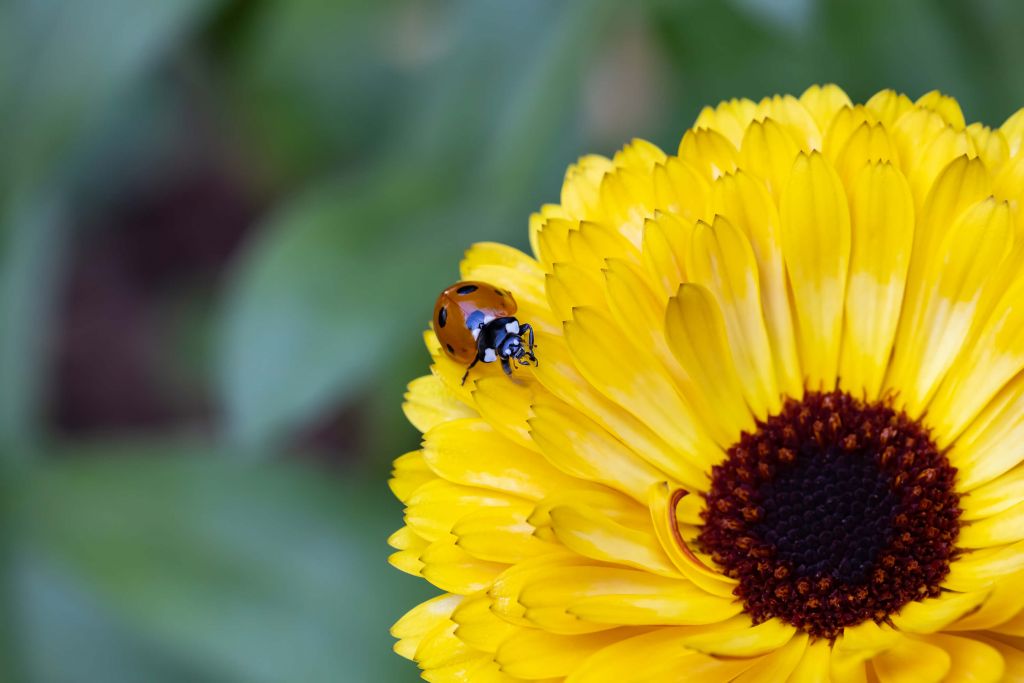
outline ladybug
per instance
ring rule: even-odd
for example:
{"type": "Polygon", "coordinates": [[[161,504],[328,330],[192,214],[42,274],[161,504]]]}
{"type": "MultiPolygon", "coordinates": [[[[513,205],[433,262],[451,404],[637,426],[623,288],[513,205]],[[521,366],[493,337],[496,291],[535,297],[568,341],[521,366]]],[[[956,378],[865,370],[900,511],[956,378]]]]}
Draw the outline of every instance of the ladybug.
{"type": "Polygon", "coordinates": [[[435,304],[434,315],[435,332],[447,356],[460,363],[470,363],[462,379],[463,385],[471,369],[479,362],[489,363],[499,360],[506,375],[511,375],[514,361],[520,365],[537,364],[534,348],[534,332],[529,324],[521,323],[514,315],[518,307],[511,293],[488,283],[473,281],[462,281],[454,284],[442,291],[435,304]]]}

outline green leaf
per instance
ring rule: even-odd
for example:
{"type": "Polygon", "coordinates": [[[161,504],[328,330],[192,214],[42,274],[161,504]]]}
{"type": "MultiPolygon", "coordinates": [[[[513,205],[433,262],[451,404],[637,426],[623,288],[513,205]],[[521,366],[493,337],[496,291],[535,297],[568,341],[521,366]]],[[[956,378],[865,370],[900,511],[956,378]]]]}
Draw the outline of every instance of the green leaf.
{"type": "Polygon", "coordinates": [[[22,488],[21,508],[30,548],[108,609],[126,629],[155,644],[173,658],[218,680],[332,682],[410,680],[415,669],[391,652],[390,623],[430,593],[423,584],[387,567],[385,538],[399,523],[399,514],[382,482],[328,480],[309,469],[281,464],[248,465],[213,454],[163,453],[149,458],[140,448],[134,457],[71,457],[35,472],[22,488]]]}

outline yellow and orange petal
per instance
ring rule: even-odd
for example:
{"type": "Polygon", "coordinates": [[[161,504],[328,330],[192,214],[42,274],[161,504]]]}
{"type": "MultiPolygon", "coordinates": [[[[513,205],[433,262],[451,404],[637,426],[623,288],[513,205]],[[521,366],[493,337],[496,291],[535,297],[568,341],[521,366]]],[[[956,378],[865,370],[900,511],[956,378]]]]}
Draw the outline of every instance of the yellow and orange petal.
{"type": "Polygon", "coordinates": [[[512,379],[481,363],[462,386],[463,367],[444,356],[431,329],[425,333],[432,373],[409,383],[405,413],[424,436],[422,449],[397,458],[390,487],[405,506],[405,525],[390,538],[393,566],[437,585],[444,594],[413,609],[392,628],[398,654],[416,661],[428,681],[595,683],[606,681],[1024,681],[1024,360],[1024,216],[1024,109],[996,129],[967,121],[956,99],[935,91],[916,99],[885,90],[859,105],[831,84],[793,96],[729,101],[704,110],[671,153],[636,139],[613,157],[586,156],[567,170],[559,204],[546,205],[528,221],[532,255],[498,244],[473,245],[460,266],[462,279],[491,282],[515,294],[520,317],[536,329],[539,366],[518,370],[512,379]],[[714,480],[739,443],[789,406],[831,392],[892,409],[921,425],[954,470],[960,533],[938,593],[823,636],[778,617],[751,619],[738,582],[700,541],[714,480]]]}

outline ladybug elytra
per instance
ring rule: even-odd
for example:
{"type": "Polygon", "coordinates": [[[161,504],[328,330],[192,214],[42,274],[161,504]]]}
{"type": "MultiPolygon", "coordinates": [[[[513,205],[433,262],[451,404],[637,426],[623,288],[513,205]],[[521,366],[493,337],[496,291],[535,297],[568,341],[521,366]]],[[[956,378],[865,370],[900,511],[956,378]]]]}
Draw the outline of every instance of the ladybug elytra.
{"type": "Polygon", "coordinates": [[[499,360],[506,375],[511,375],[514,363],[519,365],[536,364],[537,360],[534,354],[534,334],[531,325],[519,322],[515,315],[517,305],[511,293],[488,283],[473,281],[463,281],[450,286],[441,292],[435,305],[433,322],[436,334],[446,355],[456,361],[469,364],[462,380],[463,385],[471,369],[479,362],[490,363],[499,360]]]}

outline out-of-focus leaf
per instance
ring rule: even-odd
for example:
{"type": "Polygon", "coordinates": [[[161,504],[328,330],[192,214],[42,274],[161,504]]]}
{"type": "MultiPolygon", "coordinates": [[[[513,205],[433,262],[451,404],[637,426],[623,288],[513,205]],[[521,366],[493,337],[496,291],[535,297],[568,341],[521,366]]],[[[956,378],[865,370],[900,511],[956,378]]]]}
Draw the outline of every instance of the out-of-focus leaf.
{"type": "Polygon", "coordinates": [[[151,67],[220,0],[180,0],[173,2],[136,2],[132,0],[104,0],[86,3],[44,0],[35,2],[17,2],[0,4],[0,129],[7,131],[5,153],[0,164],[0,177],[5,186],[33,187],[52,182],[54,172],[82,142],[81,138],[107,114],[132,81],[151,67]]]}
{"type": "Polygon", "coordinates": [[[141,642],[137,634],[130,633],[107,614],[106,608],[86,594],[70,579],[36,558],[22,558],[17,585],[21,619],[18,636],[20,648],[27,660],[25,679],[34,683],[138,683],[142,681],[149,683],[215,683],[213,679],[170,657],[152,643],[141,642]]]}
{"type": "Polygon", "coordinates": [[[356,476],[346,483],[326,479],[304,468],[282,464],[248,465],[222,458],[180,454],[151,457],[71,458],[38,470],[28,481],[19,500],[32,550],[106,605],[121,624],[149,642],[160,643],[175,660],[186,662],[216,680],[256,682],[396,681],[413,679],[413,668],[392,653],[387,629],[398,616],[429,593],[422,584],[387,569],[385,539],[399,517],[381,482],[367,485],[356,476]]]}
{"type": "MultiPolygon", "coordinates": [[[[402,54],[415,49],[415,42],[426,40],[429,27],[413,26],[403,32],[403,26],[416,17],[408,2],[379,3],[372,0],[275,0],[245,4],[216,36],[223,58],[219,63],[219,75],[234,122],[238,122],[249,145],[263,161],[258,170],[263,180],[276,186],[291,185],[350,161],[377,146],[377,138],[400,121],[409,95],[402,54]]],[[[436,14],[423,7],[423,19],[436,14]]]]}
{"type": "Polygon", "coordinates": [[[391,234],[399,218],[386,196],[353,197],[340,186],[333,183],[293,203],[266,226],[263,242],[243,262],[235,288],[229,293],[221,351],[220,381],[225,393],[228,432],[235,442],[249,447],[317,413],[326,398],[336,395],[346,381],[353,387],[371,377],[375,369],[410,340],[402,338],[412,321],[417,328],[426,323],[409,303],[417,303],[425,285],[431,289],[440,288],[447,276],[429,271],[429,266],[437,262],[444,245],[431,239],[437,220],[433,207],[426,208],[424,216],[416,218],[417,232],[393,239],[363,232],[351,226],[374,225],[391,234]]]}
{"type": "Polygon", "coordinates": [[[105,0],[85,3],[43,0],[0,4],[0,130],[5,131],[4,152],[0,159],[0,330],[0,418],[0,441],[25,442],[37,431],[41,381],[45,373],[46,328],[50,320],[65,235],[65,206],[68,192],[76,186],[74,158],[88,146],[88,139],[116,109],[118,99],[182,37],[218,0],[189,0],[139,3],[132,0],[105,0]]]}
{"type": "Polygon", "coordinates": [[[64,206],[59,198],[51,196],[46,199],[9,209],[5,216],[0,204],[0,328],[3,332],[0,336],[0,389],[0,442],[18,443],[20,448],[0,449],[0,455],[26,460],[31,452],[28,442],[38,429],[38,408],[42,399],[42,380],[45,370],[46,331],[52,322],[50,318],[54,302],[58,268],[64,253],[61,239],[65,225],[64,206]]]}
{"type": "Polygon", "coordinates": [[[242,259],[227,300],[220,356],[220,380],[230,433],[239,444],[264,444],[316,416],[327,403],[345,399],[395,354],[419,345],[419,333],[428,320],[435,293],[454,276],[459,253],[472,241],[507,238],[513,225],[522,236],[527,214],[540,203],[539,184],[554,185],[566,162],[565,140],[573,138],[570,114],[579,103],[579,86],[588,51],[594,48],[610,18],[610,0],[588,0],[566,6],[537,1],[509,5],[498,2],[467,2],[458,47],[439,65],[436,92],[382,151],[383,159],[358,182],[329,182],[291,204],[266,225],[257,244],[242,259]]]}

